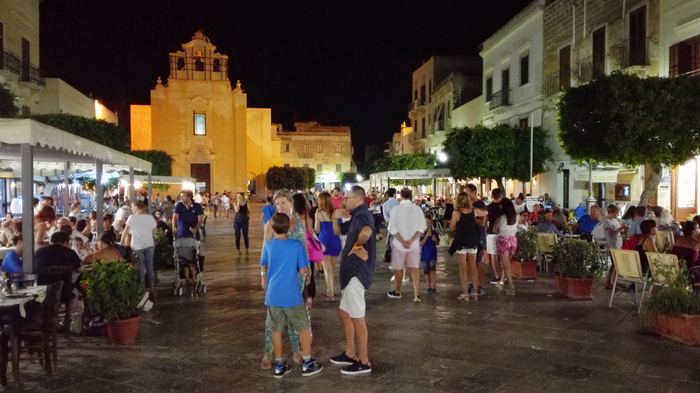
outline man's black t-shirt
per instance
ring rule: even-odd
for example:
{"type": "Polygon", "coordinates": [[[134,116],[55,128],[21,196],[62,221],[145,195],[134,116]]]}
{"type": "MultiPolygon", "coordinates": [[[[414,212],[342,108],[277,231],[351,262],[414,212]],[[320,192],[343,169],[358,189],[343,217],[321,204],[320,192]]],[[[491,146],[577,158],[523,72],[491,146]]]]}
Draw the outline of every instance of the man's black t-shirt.
{"type": "Polygon", "coordinates": [[[488,233],[493,235],[493,229],[495,225],[497,220],[501,215],[501,208],[499,203],[493,202],[487,205],[488,217],[488,233]]]}
{"type": "Polygon", "coordinates": [[[79,268],[81,265],[81,261],[76,252],[69,248],[59,244],[52,244],[40,248],[35,252],[34,263],[35,270],[37,270],[48,267],[62,266],[63,267],[79,268]]]}

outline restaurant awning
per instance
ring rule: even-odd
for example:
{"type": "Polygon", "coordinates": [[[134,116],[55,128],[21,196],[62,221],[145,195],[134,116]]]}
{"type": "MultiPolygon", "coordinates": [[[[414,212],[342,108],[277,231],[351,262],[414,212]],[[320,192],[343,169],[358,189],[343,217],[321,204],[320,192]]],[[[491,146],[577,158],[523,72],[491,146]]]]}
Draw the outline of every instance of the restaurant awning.
{"type": "MultiPolygon", "coordinates": [[[[191,183],[193,188],[196,180],[194,178],[185,176],[151,176],[151,184],[164,184],[171,185],[187,183],[191,183]]],[[[134,183],[137,184],[143,183],[147,183],[149,177],[141,175],[134,175],[134,183]]],[[[121,175],[120,180],[128,182],[130,177],[121,175]]]]}
{"type": "MultiPolygon", "coordinates": [[[[35,174],[35,167],[41,168],[50,167],[57,169],[63,167],[64,181],[67,185],[70,166],[84,165],[95,170],[96,177],[101,179],[104,167],[116,170],[127,170],[133,175],[134,169],[150,173],[153,168],[149,162],[59,129],[30,119],[0,119],[0,168],[19,169],[21,174],[22,214],[23,228],[33,228],[33,189],[33,178],[35,174]]],[[[33,259],[34,231],[26,230],[21,234],[24,247],[23,268],[24,272],[34,272],[33,259]]],[[[102,217],[103,207],[101,196],[104,192],[100,181],[96,182],[97,210],[98,217],[102,217]]],[[[97,220],[98,235],[103,231],[102,220],[97,220]]],[[[66,199],[68,191],[66,187],[65,193],[66,199]]]]}
{"type": "Polygon", "coordinates": [[[589,178],[589,171],[583,167],[581,170],[576,173],[575,181],[583,182],[587,182],[590,180],[594,183],[616,183],[619,170],[617,169],[611,169],[599,170],[597,169],[592,171],[592,178],[589,178]]]}
{"type": "Polygon", "coordinates": [[[369,178],[373,180],[382,179],[418,179],[447,178],[451,177],[450,169],[445,168],[435,168],[431,169],[409,170],[388,171],[371,174],[369,178]]]}

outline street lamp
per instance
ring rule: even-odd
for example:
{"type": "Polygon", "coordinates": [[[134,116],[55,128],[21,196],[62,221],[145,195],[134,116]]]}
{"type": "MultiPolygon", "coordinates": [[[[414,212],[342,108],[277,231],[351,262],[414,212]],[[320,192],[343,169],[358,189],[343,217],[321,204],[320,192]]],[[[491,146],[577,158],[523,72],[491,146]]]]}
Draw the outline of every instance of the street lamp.
{"type": "Polygon", "coordinates": [[[447,162],[448,158],[447,154],[443,152],[440,152],[438,156],[438,160],[443,163],[447,162]]]}
{"type": "Polygon", "coordinates": [[[358,183],[363,181],[364,180],[362,175],[358,174],[356,177],[358,183]]]}

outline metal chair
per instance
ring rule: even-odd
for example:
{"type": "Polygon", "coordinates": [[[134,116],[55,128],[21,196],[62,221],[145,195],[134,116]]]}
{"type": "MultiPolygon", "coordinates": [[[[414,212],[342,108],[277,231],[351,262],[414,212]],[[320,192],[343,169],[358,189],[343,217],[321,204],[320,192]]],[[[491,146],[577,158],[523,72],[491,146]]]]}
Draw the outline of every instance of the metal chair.
{"type": "Polygon", "coordinates": [[[646,255],[649,262],[650,273],[654,281],[654,285],[663,285],[666,281],[666,276],[665,278],[659,270],[666,270],[675,275],[677,275],[679,268],[679,262],[678,257],[674,254],[667,254],[655,252],[646,252],[646,255]]]}
{"type": "Polygon", "coordinates": [[[38,285],[49,285],[59,281],[63,282],[61,301],[64,307],[65,334],[68,338],[70,331],[70,322],[71,318],[70,311],[71,293],[73,289],[73,269],[69,267],[59,266],[50,266],[38,270],[36,276],[36,281],[38,285]]]}
{"type": "Polygon", "coordinates": [[[674,247],[675,241],[674,235],[672,231],[661,231],[657,230],[655,239],[656,247],[659,252],[668,252],[674,247]]]}
{"type": "Polygon", "coordinates": [[[46,296],[42,304],[41,317],[41,321],[38,325],[30,323],[22,328],[19,333],[19,341],[25,344],[23,349],[30,353],[36,352],[40,355],[40,361],[50,379],[52,376],[52,369],[57,367],[57,338],[58,318],[61,301],[61,294],[63,285],[63,281],[57,281],[47,288],[46,296]]]}
{"type": "Polygon", "coordinates": [[[636,250],[632,250],[610,249],[614,266],[616,272],[609,305],[611,307],[616,290],[618,279],[620,279],[636,283],[644,283],[643,287],[641,301],[638,298],[637,286],[635,284],[635,301],[639,303],[639,311],[641,309],[648,280],[646,275],[642,271],[640,256],[636,250]]]}
{"type": "Polygon", "coordinates": [[[544,271],[549,272],[547,262],[553,259],[552,253],[554,245],[556,245],[558,238],[557,234],[553,233],[537,233],[537,244],[539,252],[538,259],[540,266],[540,271],[544,271]]]}

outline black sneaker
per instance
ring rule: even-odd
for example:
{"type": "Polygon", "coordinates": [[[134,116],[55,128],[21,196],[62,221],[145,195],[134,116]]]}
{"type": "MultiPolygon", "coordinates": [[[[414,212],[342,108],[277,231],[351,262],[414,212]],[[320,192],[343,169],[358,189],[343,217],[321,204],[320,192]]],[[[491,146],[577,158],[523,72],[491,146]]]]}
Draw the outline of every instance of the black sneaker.
{"type": "Polygon", "coordinates": [[[396,291],[390,291],[392,292],[388,292],[387,294],[389,298],[401,298],[401,294],[399,293],[394,292],[396,291]]]}
{"type": "Polygon", "coordinates": [[[341,370],[341,373],[347,375],[355,375],[367,373],[371,373],[371,364],[363,364],[359,359],[351,365],[341,370]]]}
{"type": "Polygon", "coordinates": [[[355,361],[354,359],[348,356],[347,356],[345,352],[341,353],[343,354],[330,358],[330,362],[333,364],[338,365],[342,365],[347,366],[352,365],[355,361]]]}
{"type": "Polygon", "coordinates": [[[481,286],[479,286],[478,289],[478,293],[479,295],[483,295],[487,293],[486,292],[485,289],[481,286]]]}
{"type": "Polygon", "coordinates": [[[304,362],[302,368],[302,376],[306,377],[307,376],[311,376],[319,373],[322,371],[323,367],[318,364],[315,359],[311,359],[307,362],[304,362]]]}
{"type": "Polygon", "coordinates": [[[275,363],[274,372],[274,377],[277,378],[281,378],[286,374],[290,372],[291,372],[291,366],[288,365],[286,361],[285,362],[279,363],[275,363]]]}
{"type": "Polygon", "coordinates": [[[498,277],[496,277],[490,281],[490,283],[496,285],[494,284],[499,284],[500,282],[500,278],[498,277]]]}

